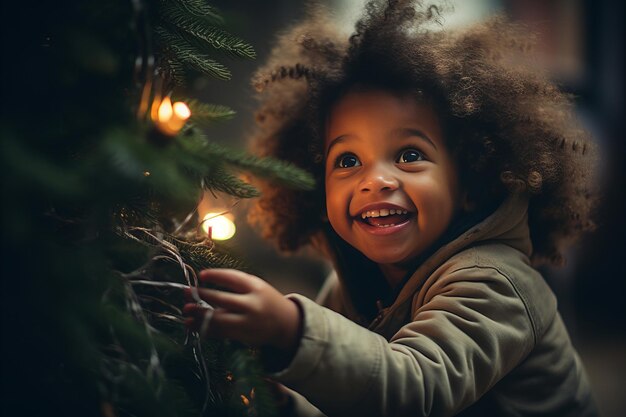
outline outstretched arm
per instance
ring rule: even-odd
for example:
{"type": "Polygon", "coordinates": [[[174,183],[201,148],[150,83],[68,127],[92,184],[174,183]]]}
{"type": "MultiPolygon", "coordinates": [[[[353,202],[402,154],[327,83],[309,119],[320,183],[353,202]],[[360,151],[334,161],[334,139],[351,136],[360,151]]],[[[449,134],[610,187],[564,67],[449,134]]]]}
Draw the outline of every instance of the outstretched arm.
{"type": "MultiPolygon", "coordinates": [[[[391,341],[301,296],[291,295],[286,298],[259,278],[233,270],[212,270],[201,273],[201,279],[229,289],[235,293],[212,290],[200,290],[201,297],[217,307],[208,329],[208,336],[232,338],[254,346],[272,346],[287,352],[289,367],[270,376],[302,394],[313,404],[329,416],[355,415],[368,416],[395,415],[453,415],[475,401],[523,358],[533,346],[533,331],[525,304],[507,278],[492,268],[473,267],[455,271],[438,281],[438,285],[410,322],[399,330],[391,341]],[[294,301],[302,308],[302,319],[294,301]],[[303,337],[298,337],[300,325],[303,337]]],[[[185,311],[190,315],[189,326],[199,329],[203,316],[202,308],[187,304],[185,311]]]]}
{"type": "Polygon", "coordinates": [[[185,305],[184,312],[188,317],[186,324],[193,330],[203,330],[207,337],[234,339],[254,347],[269,347],[277,349],[283,354],[286,362],[293,356],[298,345],[302,320],[300,310],[296,302],[286,298],[270,285],[258,277],[234,269],[211,269],[202,271],[199,277],[202,282],[212,284],[224,288],[230,292],[211,289],[199,289],[199,296],[215,308],[204,330],[203,323],[206,317],[206,308],[192,303],[185,305]]]}
{"type": "Polygon", "coordinates": [[[390,341],[301,296],[289,295],[301,304],[304,314],[303,336],[298,351],[288,368],[271,376],[287,386],[302,394],[313,404],[329,416],[357,415],[362,416],[451,416],[473,403],[523,359],[533,346],[533,329],[525,304],[508,279],[493,268],[472,267],[454,271],[441,278],[436,287],[432,286],[423,306],[417,310],[411,321],[400,329],[390,341]]]}

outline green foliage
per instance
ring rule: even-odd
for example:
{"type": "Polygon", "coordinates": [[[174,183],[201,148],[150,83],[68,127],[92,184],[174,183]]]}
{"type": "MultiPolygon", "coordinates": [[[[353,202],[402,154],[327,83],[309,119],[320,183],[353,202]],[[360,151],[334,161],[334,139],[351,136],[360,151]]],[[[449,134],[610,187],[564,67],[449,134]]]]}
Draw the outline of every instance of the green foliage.
{"type": "Polygon", "coordinates": [[[220,25],[220,26],[224,24],[224,21],[217,10],[217,9],[210,5],[206,1],[200,0],[176,0],[176,4],[183,9],[188,13],[195,16],[203,18],[210,24],[220,25]]]}
{"type": "Polygon", "coordinates": [[[251,45],[220,27],[223,23],[215,9],[199,0],[189,1],[179,0],[163,1],[157,3],[156,11],[153,15],[157,45],[162,49],[161,64],[164,72],[178,85],[184,84],[185,78],[185,68],[190,68],[212,77],[227,80],[231,78],[231,74],[228,68],[213,58],[212,54],[218,52],[231,57],[252,59],[256,58],[256,53],[251,45]]]}
{"type": "Polygon", "coordinates": [[[222,105],[202,103],[193,99],[186,102],[191,111],[191,116],[190,123],[200,126],[209,126],[215,123],[229,120],[235,116],[235,112],[231,108],[222,105]]]}
{"type": "MultiPolygon", "coordinates": [[[[225,66],[209,57],[209,55],[199,50],[191,43],[178,33],[169,31],[161,27],[157,27],[156,33],[159,44],[163,46],[165,53],[169,55],[168,59],[172,59],[185,67],[190,67],[205,74],[219,79],[228,80],[231,78],[231,73],[225,66]]],[[[176,79],[182,79],[183,75],[178,70],[170,69],[170,72],[176,76],[176,79]]]]}
{"type": "Polygon", "coordinates": [[[186,37],[190,43],[195,43],[198,48],[206,50],[208,46],[216,49],[233,56],[252,59],[256,58],[256,54],[252,46],[235,36],[218,27],[212,26],[210,21],[203,16],[192,14],[180,2],[173,2],[169,3],[164,3],[159,9],[159,13],[165,23],[176,28],[181,35],[186,37]]]}
{"type": "Polygon", "coordinates": [[[180,138],[178,143],[183,151],[191,155],[195,155],[200,159],[214,161],[214,165],[221,164],[225,164],[243,171],[266,178],[293,188],[306,189],[312,189],[314,185],[311,175],[288,163],[272,158],[260,158],[243,151],[230,148],[208,140],[203,135],[196,131],[192,130],[186,135],[180,138]]]}
{"type": "MultiPolygon", "coordinates": [[[[272,415],[274,411],[252,356],[246,349],[218,342],[201,341],[197,334],[187,334],[182,323],[183,286],[195,285],[194,273],[206,267],[243,267],[241,262],[195,234],[183,219],[194,210],[203,189],[224,191],[244,199],[259,193],[240,177],[242,171],[304,188],[312,182],[306,174],[280,161],[258,159],[245,153],[219,146],[190,127],[177,137],[166,137],[136,115],[144,84],[136,66],[137,56],[156,55],[159,73],[173,77],[170,81],[184,82],[186,70],[193,67],[218,78],[227,78],[228,70],[209,56],[217,50],[233,57],[254,57],[249,46],[220,28],[223,22],[214,8],[199,0],[157,0],[142,2],[85,0],[78,2],[44,3],[35,8],[18,3],[2,8],[7,17],[2,36],[8,63],[3,67],[0,124],[3,207],[2,240],[3,390],[3,410],[7,415],[150,416],[248,415],[248,409],[241,406],[241,395],[252,389],[236,381],[250,381],[256,390],[258,416],[272,415]],[[233,384],[226,379],[228,370],[238,374],[233,384]],[[146,39],[156,39],[153,50],[146,39]]],[[[231,109],[188,100],[196,123],[214,122],[232,117],[231,109]]]]}
{"type": "Polygon", "coordinates": [[[208,190],[221,191],[239,198],[250,198],[257,197],[260,195],[257,189],[223,169],[222,167],[217,166],[204,177],[203,185],[208,190]],[[216,182],[215,178],[220,178],[220,180],[216,182]]]}

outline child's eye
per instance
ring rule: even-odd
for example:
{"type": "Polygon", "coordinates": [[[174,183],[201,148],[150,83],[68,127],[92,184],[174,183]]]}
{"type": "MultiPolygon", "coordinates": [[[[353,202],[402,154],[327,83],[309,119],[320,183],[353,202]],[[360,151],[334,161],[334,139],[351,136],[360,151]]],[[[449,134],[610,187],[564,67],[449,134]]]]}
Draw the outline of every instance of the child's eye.
{"type": "Polygon", "coordinates": [[[342,168],[350,168],[358,166],[362,165],[361,164],[357,157],[355,155],[351,154],[342,154],[336,159],[335,163],[335,167],[342,168]]]}
{"type": "Polygon", "coordinates": [[[399,155],[396,161],[398,163],[409,163],[424,160],[425,158],[422,152],[415,149],[404,149],[399,155]]]}

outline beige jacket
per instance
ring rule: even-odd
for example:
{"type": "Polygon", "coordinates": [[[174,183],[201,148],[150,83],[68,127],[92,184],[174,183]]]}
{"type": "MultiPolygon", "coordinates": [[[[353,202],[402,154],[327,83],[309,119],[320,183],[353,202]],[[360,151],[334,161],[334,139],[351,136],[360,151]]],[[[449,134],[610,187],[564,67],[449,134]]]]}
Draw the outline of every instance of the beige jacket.
{"type": "Polygon", "coordinates": [[[527,221],[527,204],[523,197],[515,196],[510,198],[492,215],[440,249],[419,267],[402,289],[394,302],[366,329],[347,318],[354,314],[341,293],[342,286],[330,284],[326,303],[340,314],[297,294],[287,296],[299,303],[303,312],[303,336],[296,354],[289,367],[271,376],[275,379],[307,398],[297,397],[298,416],[449,416],[453,415],[512,416],[593,416],[597,414],[583,367],[558,312],[554,295],[539,273],[529,265],[529,257],[532,250],[527,221]]]}

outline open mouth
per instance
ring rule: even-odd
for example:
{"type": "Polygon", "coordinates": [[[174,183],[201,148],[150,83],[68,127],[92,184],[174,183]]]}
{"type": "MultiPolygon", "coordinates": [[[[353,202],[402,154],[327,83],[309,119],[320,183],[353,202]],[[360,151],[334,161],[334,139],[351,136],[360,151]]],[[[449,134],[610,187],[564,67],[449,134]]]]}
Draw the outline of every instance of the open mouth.
{"type": "Polygon", "coordinates": [[[370,210],[362,212],[356,219],[368,225],[380,228],[385,228],[395,226],[407,222],[413,215],[413,213],[400,209],[382,209],[378,210],[370,210]]]}

